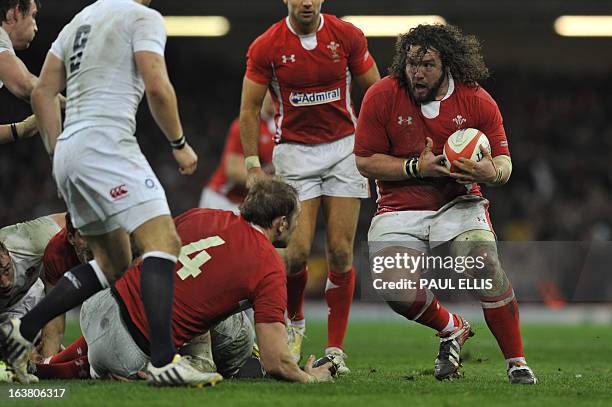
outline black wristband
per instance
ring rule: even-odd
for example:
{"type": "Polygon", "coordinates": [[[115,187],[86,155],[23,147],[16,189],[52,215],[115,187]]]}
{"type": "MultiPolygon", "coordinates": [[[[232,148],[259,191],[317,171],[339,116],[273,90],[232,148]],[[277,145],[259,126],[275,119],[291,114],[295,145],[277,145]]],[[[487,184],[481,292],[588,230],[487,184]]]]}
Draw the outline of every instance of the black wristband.
{"type": "Polygon", "coordinates": [[[405,164],[405,171],[407,175],[411,178],[420,179],[421,177],[418,170],[418,158],[412,158],[408,160],[407,160],[405,164]]]}
{"type": "Polygon", "coordinates": [[[170,144],[173,149],[179,150],[184,148],[186,144],[186,139],[184,135],[179,138],[179,139],[174,141],[170,141],[170,144]]]}
{"type": "Polygon", "coordinates": [[[17,130],[16,123],[15,123],[10,124],[10,125],[13,141],[17,141],[19,137],[18,131],[17,130]]]}

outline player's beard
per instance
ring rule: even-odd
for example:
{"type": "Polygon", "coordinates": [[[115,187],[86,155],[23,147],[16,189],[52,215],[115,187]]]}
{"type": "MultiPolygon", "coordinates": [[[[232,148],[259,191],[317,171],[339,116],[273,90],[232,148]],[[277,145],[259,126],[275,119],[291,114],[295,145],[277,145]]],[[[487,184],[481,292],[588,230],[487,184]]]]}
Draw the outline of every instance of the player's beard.
{"type": "Polygon", "coordinates": [[[437,95],[439,90],[443,83],[446,77],[446,71],[443,67],[440,77],[436,83],[430,88],[429,92],[422,97],[417,96],[414,91],[414,85],[410,81],[409,91],[413,99],[419,104],[425,104],[434,101],[437,95]]]}

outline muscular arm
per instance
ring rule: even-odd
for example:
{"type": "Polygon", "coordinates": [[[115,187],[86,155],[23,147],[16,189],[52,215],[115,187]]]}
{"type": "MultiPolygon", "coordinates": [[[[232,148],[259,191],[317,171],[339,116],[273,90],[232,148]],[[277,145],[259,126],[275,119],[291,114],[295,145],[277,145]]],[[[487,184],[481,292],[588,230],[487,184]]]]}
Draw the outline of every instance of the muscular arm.
{"type": "Polygon", "coordinates": [[[396,181],[408,179],[404,171],[405,159],[384,154],[374,154],[369,157],[364,157],[356,156],[356,164],[359,171],[363,176],[370,179],[374,179],[382,181],[396,181]]]}
{"type": "Polygon", "coordinates": [[[267,373],[278,379],[295,382],[306,383],[318,381],[315,377],[301,370],[293,360],[288,349],[286,329],[282,323],[278,322],[274,323],[256,323],[255,327],[261,355],[261,361],[267,373]]]}
{"type": "Polygon", "coordinates": [[[174,88],[169,79],[165,61],[163,56],[155,52],[143,51],[134,52],[137,67],[143,78],[144,82],[148,105],[155,121],[170,142],[180,139],[183,135],[183,131],[179,116],[177,100],[174,88]]]}
{"type": "Polygon", "coordinates": [[[29,103],[32,91],[37,81],[37,77],[30,73],[24,63],[16,56],[10,52],[2,52],[0,55],[0,78],[10,92],[17,97],[29,103]]]}
{"type": "Polygon", "coordinates": [[[32,93],[32,109],[37,117],[42,139],[49,154],[53,153],[57,139],[61,132],[62,127],[61,122],[60,102],[58,97],[61,91],[65,90],[66,82],[66,74],[63,62],[52,53],[48,53],[42,69],[40,81],[38,81],[32,93]]]}
{"type": "Polygon", "coordinates": [[[380,80],[380,74],[375,63],[370,69],[363,74],[355,77],[355,80],[359,86],[364,92],[372,85],[377,81],[380,80]]]}

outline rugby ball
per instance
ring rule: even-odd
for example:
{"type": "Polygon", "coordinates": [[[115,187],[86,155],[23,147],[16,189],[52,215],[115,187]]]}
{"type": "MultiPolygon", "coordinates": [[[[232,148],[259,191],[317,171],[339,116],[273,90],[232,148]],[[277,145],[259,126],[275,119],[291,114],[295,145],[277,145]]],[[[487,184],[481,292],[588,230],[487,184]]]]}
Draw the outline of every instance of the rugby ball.
{"type": "Polygon", "coordinates": [[[486,135],[478,129],[470,128],[458,130],[449,136],[443,148],[443,154],[445,158],[445,164],[450,171],[454,173],[454,169],[452,163],[462,157],[477,162],[481,161],[483,157],[483,154],[480,147],[483,146],[490,151],[490,144],[486,135]]]}

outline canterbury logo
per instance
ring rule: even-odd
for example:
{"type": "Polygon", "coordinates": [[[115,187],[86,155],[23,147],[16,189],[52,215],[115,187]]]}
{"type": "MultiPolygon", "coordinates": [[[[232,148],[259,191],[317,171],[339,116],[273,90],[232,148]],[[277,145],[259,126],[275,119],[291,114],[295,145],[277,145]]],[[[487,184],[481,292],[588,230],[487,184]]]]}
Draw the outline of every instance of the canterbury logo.
{"type": "Polygon", "coordinates": [[[113,200],[119,199],[127,195],[128,194],[128,190],[124,183],[110,190],[110,195],[113,200]]]}

